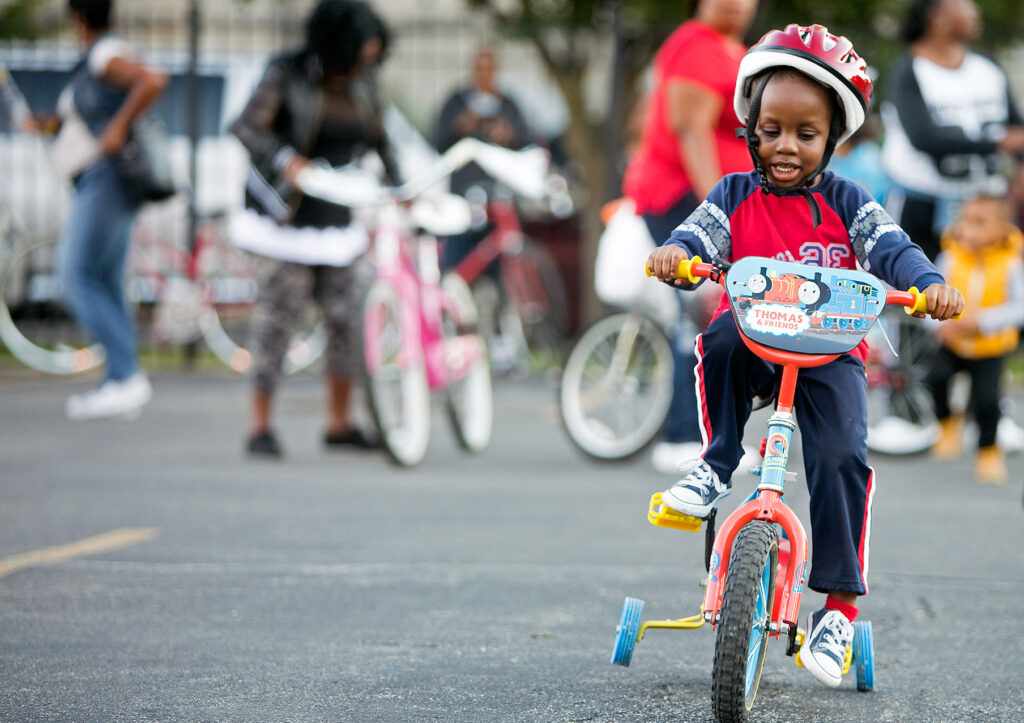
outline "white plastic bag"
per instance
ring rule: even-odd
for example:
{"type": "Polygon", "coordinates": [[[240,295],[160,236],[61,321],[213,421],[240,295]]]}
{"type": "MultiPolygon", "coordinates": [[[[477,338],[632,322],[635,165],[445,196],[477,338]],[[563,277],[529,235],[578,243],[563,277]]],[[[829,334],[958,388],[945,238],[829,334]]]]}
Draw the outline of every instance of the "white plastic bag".
{"type": "Polygon", "coordinates": [[[644,272],[644,262],[656,246],[642,217],[636,214],[634,203],[627,199],[621,203],[607,225],[599,240],[595,271],[595,289],[598,296],[604,303],[629,310],[644,313],[666,326],[674,320],[679,312],[679,305],[672,288],[649,277],[644,272]]]}

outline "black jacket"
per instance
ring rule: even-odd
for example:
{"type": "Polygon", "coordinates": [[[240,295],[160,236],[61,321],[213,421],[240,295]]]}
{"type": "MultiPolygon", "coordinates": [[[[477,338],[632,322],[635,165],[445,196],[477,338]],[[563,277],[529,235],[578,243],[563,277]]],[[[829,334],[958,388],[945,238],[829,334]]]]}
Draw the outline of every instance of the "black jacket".
{"type": "MultiPolygon", "coordinates": [[[[294,152],[310,158],[324,123],[324,109],[327,91],[322,82],[322,73],[317,57],[301,51],[282,54],[271,61],[240,116],[230,128],[250,153],[252,166],[246,185],[246,205],[272,217],[284,224],[292,219],[303,198],[283,177],[283,171],[294,152]]],[[[390,182],[398,183],[398,175],[383,126],[383,117],[370,80],[358,77],[349,83],[348,91],[365,128],[363,147],[352,147],[351,159],[366,150],[376,150],[383,161],[390,182]]]]}

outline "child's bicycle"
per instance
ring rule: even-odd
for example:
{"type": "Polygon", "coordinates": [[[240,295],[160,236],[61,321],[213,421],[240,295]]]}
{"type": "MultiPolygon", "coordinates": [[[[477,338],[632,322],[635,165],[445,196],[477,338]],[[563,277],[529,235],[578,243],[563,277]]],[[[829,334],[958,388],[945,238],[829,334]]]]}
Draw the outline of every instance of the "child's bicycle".
{"type": "Polygon", "coordinates": [[[478,316],[471,292],[465,282],[454,273],[441,278],[436,235],[461,232],[469,223],[469,207],[463,199],[447,194],[421,198],[420,193],[448,173],[452,157],[445,154],[434,169],[396,189],[385,188],[365,171],[313,167],[302,172],[299,183],[307,194],[369,212],[376,276],[363,301],[359,339],[367,400],[383,446],[392,461],[407,467],[421,462],[429,444],[431,413],[430,394],[432,390],[444,392],[447,410],[461,448],[477,453],[489,445],[493,424],[493,401],[490,371],[485,344],[477,332],[478,316]]]}
{"type": "MultiPolygon", "coordinates": [[[[762,444],[763,464],[750,472],[761,479],[756,491],[727,518],[716,534],[714,510],[707,519],[705,556],[708,578],[701,613],[679,620],[641,620],[643,601],[626,597],[610,662],[628,666],[635,646],[649,628],[696,629],[709,622],[717,634],[713,667],[712,706],[719,722],[746,721],[755,700],[769,637],[787,637],[786,655],[798,654],[804,634],[798,629],[799,607],[809,565],[807,537],[800,521],[783,500],[784,483],[796,477],[787,468],[792,433],[796,427],[792,411],[799,369],[824,365],[858,345],[887,303],[905,306],[908,314],[926,309],[926,298],[915,288],[905,291],[887,291],[875,277],[863,272],[841,269],[818,269],[799,264],[747,256],[728,267],[706,264],[697,257],[681,263],[676,277],[694,282],[707,277],[724,286],[743,342],[755,355],[782,367],[776,405],[762,444]]],[[[856,621],[852,649],[848,649],[844,674],[855,661],[858,690],[869,691],[874,689],[874,658],[871,622],[856,621]]],[[[648,518],[653,525],[699,532],[703,520],[675,512],[661,503],[661,492],[651,497],[648,518]]]]}

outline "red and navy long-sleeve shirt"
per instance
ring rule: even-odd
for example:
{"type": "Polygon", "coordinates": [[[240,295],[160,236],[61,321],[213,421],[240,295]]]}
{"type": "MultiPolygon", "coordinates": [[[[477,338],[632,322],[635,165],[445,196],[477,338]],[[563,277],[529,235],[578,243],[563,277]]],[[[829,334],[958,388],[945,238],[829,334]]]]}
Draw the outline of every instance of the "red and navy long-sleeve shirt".
{"type": "MultiPolygon", "coordinates": [[[[715,186],[704,201],[671,235],[665,243],[681,246],[691,257],[697,255],[708,261],[720,258],[730,262],[748,256],[760,256],[830,268],[855,269],[857,264],[895,288],[906,289],[912,286],[923,289],[934,283],[945,283],[942,276],[921,250],[874,199],[858,184],[826,171],[820,184],[810,189],[821,210],[822,223],[815,229],[808,200],[801,195],[781,196],[761,192],[756,172],[725,175],[715,186]]],[[[725,298],[716,315],[729,307],[725,298]]],[[[859,348],[853,353],[862,358],[866,350],[859,348]]]]}

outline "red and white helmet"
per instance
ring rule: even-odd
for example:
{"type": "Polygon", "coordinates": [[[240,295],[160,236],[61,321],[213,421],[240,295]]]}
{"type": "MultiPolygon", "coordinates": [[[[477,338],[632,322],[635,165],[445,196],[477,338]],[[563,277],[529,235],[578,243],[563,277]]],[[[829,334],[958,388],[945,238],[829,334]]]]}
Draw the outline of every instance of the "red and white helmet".
{"type": "Polygon", "coordinates": [[[791,67],[811,77],[835,91],[845,112],[845,123],[836,142],[841,143],[850,137],[863,123],[871,102],[872,82],[867,73],[866,62],[854,51],[852,43],[844,36],[835,36],[821,25],[801,26],[791,23],[783,30],[770,30],[747,52],[740,64],[734,98],[734,111],[741,122],[746,122],[754,90],[752,80],[765,70],[775,67],[791,67]]]}

